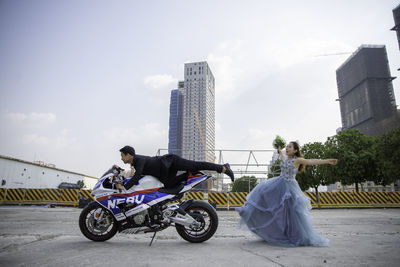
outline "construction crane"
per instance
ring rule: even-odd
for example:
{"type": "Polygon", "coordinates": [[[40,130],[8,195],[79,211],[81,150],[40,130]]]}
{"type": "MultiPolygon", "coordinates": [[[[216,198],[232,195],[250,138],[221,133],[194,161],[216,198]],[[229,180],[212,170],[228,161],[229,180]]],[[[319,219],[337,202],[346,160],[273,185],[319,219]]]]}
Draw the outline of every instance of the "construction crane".
{"type": "Polygon", "coordinates": [[[317,57],[330,56],[335,56],[342,55],[351,54],[354,52],[338,52],[340,53],[336,53],[324,54],[316,55],[313,57],[317,57]]]}
{"type": "Polygon", "coordinates": [[[206,162],[208,158],[207,157],[206,146],[204,138],[202,131],[202,128],[201,127],[199,118],[198,113],[196,109],[193,109],[193,111],[195,118],[200,137],[204,153],[205,153],[205,156],[206,162]]]}
{"type": "MultiPolygon", "coordinates": [[[[200,137],[203,149],[205,156],[205,161],[208,161],[208,157],[207,152],[206,145],[202,129],[200,122],[199,116],[197,110],[195,109],[193,109],[193,111],[195,118],[196,122],[200,137]]],[[[210,190],[210,182],[212,182],[208,180],[207,183],[207,192],[211,191],[210,190]]],[[[215,158],[215,154],[214,157],[211,162],[214,162],[215,158]]]]}

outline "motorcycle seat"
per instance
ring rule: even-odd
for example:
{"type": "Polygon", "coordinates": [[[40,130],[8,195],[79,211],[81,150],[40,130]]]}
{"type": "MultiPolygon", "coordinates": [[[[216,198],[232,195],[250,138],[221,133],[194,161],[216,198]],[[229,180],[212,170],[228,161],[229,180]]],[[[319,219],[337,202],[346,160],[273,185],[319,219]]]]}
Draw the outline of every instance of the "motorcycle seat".
{"type": "Polygon", "coordinates": [[[172,194],[176,195],[177,194],[184,188],[184,184],[178,184],[180,185],[170,188],[162,188],[159,190],[158,191],[162,193],[172,194]]]}

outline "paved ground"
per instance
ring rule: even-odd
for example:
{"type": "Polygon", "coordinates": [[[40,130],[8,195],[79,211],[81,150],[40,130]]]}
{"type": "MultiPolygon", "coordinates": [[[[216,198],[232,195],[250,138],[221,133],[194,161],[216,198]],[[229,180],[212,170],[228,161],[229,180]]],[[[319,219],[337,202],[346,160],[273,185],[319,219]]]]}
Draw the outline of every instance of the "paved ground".
{"type": "Polygon", "coordinates": [[[156,240],[151,247],[148,246],[152,234],[130,235],[118,234],[109,241],[100,243],[89,241],[80,232],[78,224],[80,209],[74,208],[61,208],[0,206],[0,266],[107,266],[123,264],[129,266],[294,266],[399,266],[400,258],[400,209],[367,209],[315,210],[311,211],[316,229],[331,240],[330,246],[322,248],[308,247],[289,248],[273,246],[260,240],[248,232],[236,229],[237,213],[230,211],[218,211],[220,223],[216,235],[207,242],[200,244],[191,244],[180,238],[174,228],[169,228],[158,234],[156,240]]]}

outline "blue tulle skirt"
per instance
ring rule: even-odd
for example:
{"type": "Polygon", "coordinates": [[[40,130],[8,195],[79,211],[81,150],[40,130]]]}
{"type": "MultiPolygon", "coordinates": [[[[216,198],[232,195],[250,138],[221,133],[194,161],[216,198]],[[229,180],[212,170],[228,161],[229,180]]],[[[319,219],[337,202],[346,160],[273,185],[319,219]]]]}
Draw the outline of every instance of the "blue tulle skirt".
{"type": "Polygon", "coordinates": [[[279,177],[275,177],[260,183],[250,192],[244,205],[237,209],[241,218],[239,222],[239,227],[243,229],[248,229],[266,241],[275,245],[288,246],[328,246],[329,240],[319,235],[313,227],[311,221],[311,216],[309,213],[311,206],[310,201],[301,190],[296,180],[289,180],[279,177]]]}

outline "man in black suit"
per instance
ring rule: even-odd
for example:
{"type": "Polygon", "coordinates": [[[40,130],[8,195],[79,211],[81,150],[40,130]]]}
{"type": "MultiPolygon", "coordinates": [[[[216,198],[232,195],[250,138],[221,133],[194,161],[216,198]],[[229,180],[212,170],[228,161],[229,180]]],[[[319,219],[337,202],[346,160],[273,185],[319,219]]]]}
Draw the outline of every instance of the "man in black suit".
{"type": "Polygon", "coordinates": [[[219,173],[224,173],[230,177],[233,183],[234,179],[234,175],[228,163],[223,165],[206,162],[200,162],[187,160],[173,154],[169,154],[161,156],[152,157],[140,155],[136,155],[134,147],[126,146],[120,149],[121,155],[121,159],[124,163],[129,164],[135,169],[135,174],[125,185],[117,184],[116,188],[121,190],[130,188],[138,182],[142,175],[150,175],[156,177],[163,183],[166,188],[170,188],[176,186],[182,182],[187,180],[189,172],[194,172],[202,170],[211,170],[216,171],[219,173]],[[177,176],[177,171],[185,171],[185,173],[177,176]]]}

